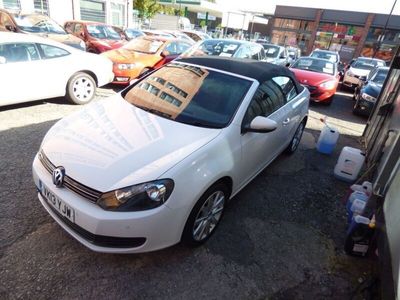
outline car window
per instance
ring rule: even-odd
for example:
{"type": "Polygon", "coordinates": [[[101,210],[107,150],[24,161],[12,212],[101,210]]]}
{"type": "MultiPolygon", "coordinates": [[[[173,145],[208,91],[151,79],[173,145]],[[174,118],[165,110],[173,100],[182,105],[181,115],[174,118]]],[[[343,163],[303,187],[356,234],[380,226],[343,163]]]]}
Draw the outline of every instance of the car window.
{"type": "Polygon", "coordinates": [[[177,48],[178,54],[180,54],[188,50],[192,45],[188,43],[180,41],[178,42],[177,43],[177,48]]]}
{"type": "Polygon", "coordinates": [[[122,47],[122,48],[137,52],[149,54],[153,54],[155,53],[164,45],[165,41],[161,40],[145,38],[138,38],[132,40],[128,43],[122,47]]]}
{"type": "Polygon", "coordinates": [[[43,53],[43,57],[46,59],[56,58],[58,57],[62,57],[70,54],[69,52],[63,49],[51,45],[39,44],[40,47],[43,53]]]}
{"type": "Polygon", "coordinates": [[[35,44],[31,43],[9,43],[7,44],[0,44],[0,56],[5,58],[5,63],[21,62],[25,62],[30,61],[39,60],[40,58],[38,50],[35,44]]]}
{"type": "Polygon", "coordinates": [[[28,32],[35,33],[40,33],[44,32],[47,33],[62,34],[66,34],[65,30],[57,23],[46,15],[34,14],[30,14],[26,15],[14,15],[14,19],[18,27],[23,30],[28,32]]]}
{"type": "Polygon", "coordinates": [[[291,78],[284,76],[273,77],[273,81],[280,86],[286,98],[286,101],[289,102],[294,99],[297,95],[296,87],[295,86],[291,78]]]}
{"type": "Polygon", "coordinates": [[[373,75],[375,76],[371,77],[371,81],[379,85],[383,85],[384,82],[388,73],[388,70],[379,70],[373,75]]]}
{"type": "Polygon", "coordinates": [[[74,27],[74,23],[67,22],[64,27],[67,32],[70,33],[74,32],[74,28],[72,27],[74,27]]]}
{"type": "Polygon", "coordinates": [[[171,42],[163,49],[167,51],[168,51],[170,55],[172,55],[181,54],[178,51],[177,47],[177,43],[175,42],[171,42]]]}
{"type": "Polygon", "coordinates": [[[13,23],[8,15],[4,14],[5,13],[0,13],[0,29],[6,30],[7,31],[6,27],[7,25],[12,26],[14,27],[13,23]]]}
{"type": "Polygon", "coordinates": [[[232,119],[253,81],[245,79],[204,68],[187,65],[183,64],[171,63],[153,72],[151,76],[147,77],[123,94],[125,100],[136,106],[155,114],[174,121],[201,127],[218,128],[226,127],[232,119]]]}
{"type": "Polygon", "coordinates": [[[337,54],[333,53],[318,51],[313,51],[310,56],[313,57],[317,58],[326,59],[334,63],[338,61],[338,57],[337,54]]]}
{"type": "Polygon", "coordinates": [[[257,46],[253,45],[251,46],[250,47],[251,53],[251,57],[249,57],[255,60],[260,60],[260,52],[262,48],[262,47],[257,46]]]}
{"type": "Polygon", "coordinates": [[[274,45],[267,44],[263,44],[264,50],[265,48],[265,53],[267,58],[277,58],[278,56],[279,51],[279,47],[274,45]]]}
{"type": "Polygon", "coordinates": [[[252,53],[248,46],[245,46],[245,45],[241,47],[236,54],[235,57],[240,58],[246,58],[251,59],[252,57],[252,53]]]}
{"type": "Polygon", "coordinates": [[[269,80],[260,85],[253,97],[246,112],[244,119],[244,125],[249,125],[255,117],[260,116],[267,117],[285,104],[285,97],[280,87],[273,81],[269,80]]]}
{"type": "Polygon", "coordinates": [[[324,59],[320,59],[308,57],[303,57],[305,58],[299,58],[292,66],[292,68],[304,70],[321,73],[325,73],[330,75],[334,75],[336,71],[335,66],[335,64],[331,62],[324,59]]]}
{"type": "Polygon", "coordinates": [[[260,48],[259,56],[259,60],[263,61],[266,60],[266,56],[265,51],[263,47],[260,48]]]}
{"type": "Polygon", "coordinates": [[[82,32],[83,30],[83,25],[79,23],[75,23],[75,26],[73,32],[78,34],[82,32]]]}
{"type": "Polygon", "coordinates": [[[241,45],[239,42],[226,40],[205,40],[200,42],[186,52],[183,56],[187,57],[194,56],[206,56],[204,55],[211,56],[232,57],[232,56],[236,57],[236,53],[241,45]]]}

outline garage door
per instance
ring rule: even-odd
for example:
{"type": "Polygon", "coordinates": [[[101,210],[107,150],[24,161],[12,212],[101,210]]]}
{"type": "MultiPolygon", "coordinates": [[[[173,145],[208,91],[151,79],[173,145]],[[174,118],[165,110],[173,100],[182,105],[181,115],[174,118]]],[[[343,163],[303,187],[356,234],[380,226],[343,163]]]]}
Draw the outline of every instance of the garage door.
{"type": "Polygon", "coordinates": [[[105,2],[103,1],[97,0],[81,0],[80,3],[80,9],[81,19],[85,21],[90,21],[106,23],[105,6],[105,2]]]}

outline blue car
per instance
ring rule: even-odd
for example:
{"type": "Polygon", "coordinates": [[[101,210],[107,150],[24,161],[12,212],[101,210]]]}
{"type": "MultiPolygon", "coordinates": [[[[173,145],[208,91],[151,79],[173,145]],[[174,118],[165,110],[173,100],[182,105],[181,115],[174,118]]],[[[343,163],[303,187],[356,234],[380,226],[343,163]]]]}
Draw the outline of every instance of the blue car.
{"type": "Polygon", "coordinates": [[[366,79],[355,89],[354,96],[355,103],[353,107],[353,114],[364,115],[369,116],[373,108],[382,88],[382,86],[388,73],[389,69],[388,67],[378,67],[371,71],[366,79]]]}

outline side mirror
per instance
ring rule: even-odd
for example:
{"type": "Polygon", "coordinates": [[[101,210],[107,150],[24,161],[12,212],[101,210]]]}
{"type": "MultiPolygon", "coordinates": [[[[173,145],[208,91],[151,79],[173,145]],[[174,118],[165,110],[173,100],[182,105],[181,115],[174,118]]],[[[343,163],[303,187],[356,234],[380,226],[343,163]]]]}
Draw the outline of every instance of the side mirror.
{"type": "Polygon", "coordinates": [[[290,64],[289,62],[285,64],[286,67],[290,67],[291,63],[290,64]]]}
{"type": "Polygon", "coordinates": [[[5,27],[8,31],[15,32],[17,31],[16,27],[15,27],[11,25],[5,25],[5,27]]]}
{"type": "Polygon", "coordinates": [[[277,129],[277,122],[274,121],[266,117],[258,116],[253,119],[249,125],[244,126],[243,130],[242,128],[242,133],[248,132],[252,132],[263,133],[271,132],[277,129]]]}

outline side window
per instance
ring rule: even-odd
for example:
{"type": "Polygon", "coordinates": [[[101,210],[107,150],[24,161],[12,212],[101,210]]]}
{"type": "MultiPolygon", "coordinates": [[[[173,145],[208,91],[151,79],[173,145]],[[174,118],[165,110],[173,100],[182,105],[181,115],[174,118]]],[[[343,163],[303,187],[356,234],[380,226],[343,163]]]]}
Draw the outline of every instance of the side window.
{"type": "Polygon", "coordinates": [[[265,51],[263,47],[261,47],[260,50],[259,56],[260,56],[259,60],[262,61],[266,60],[266,56],[265,51]]]}
{"type": "Polygon", "coordinates": [[[40,59],[39,53],[37,48],[35,44],[27,43],[13,43],[11,44],[6,44],[0,45],[0,56],[4,57],[5,63],[22,62],[32,61],[40,59]]]}
{"type": "Polygon", "coordinates": [[[260,85],[253,97],[250,103],[244,118],[244,124],[249,124],[254,118],[258,116],[262,116],[266,117],[273,113],[285,104],[285,97],[278,85],[273,81],[269,80],[260,85]]]}
{"type": "Polygon", "coordinates": [[[65,27],[65,30],[69,33],[73,33],[74,31],[74,23],[73,23],[67,22],[69,23],[66,23],[64,27],[65,27]]]}
{"type": "Polygon", "coordinates": [[[39,44],[40,47],[43,53],[43,58],[48,59],[60,57],[65,56],[70,54],[69,52],[65,50],[54,46],[42,44],[39,44]]]}
{"type": "Polygon", "coordinates": [[[251,57],[251,53],[250,49],[246,46],[244,46],[240,47],[240,48],[235,56],[235,57],[240,58],[246,58],[250,59],[251,57]]]}
{"type": "Polygon", "coordinates": [[[184,42],[180,41],[179,43],[178,41],[178,45],[177,50],[179,55],[180,54],[184,52],[190,48],[191,46],[191,44],[184,42]]]}
{"type": "Polygon", "coordinates": [[[6,29],[7,24],[8,25],[14,27],[13,23],[9,17],[9,16],[3,13],[0,13],[0,30],[8,31],[8,29],[6,29]]]}
{"type": "Polygon", "coordinates": [[[75,23],[74,32],[76,34],[81,34],[79,33],[83,32],[83,28],[82,24],[78,23],[75,23]]]}
{"type": "Polygon", "coordinates": [[[260,60],[260,55],[259,57],[260,51],[262,47],[254,46],[252,46],[250,47],[251,51],[251,59],[258,60],[260,60]]]}
{"type": "Polygon", "coordinates": [[[168,44],[164,49],[164,50],[168,51],[170,55],[174,55],[178,54],[177,44],[176,42],[172,42],[168,44]]]}
{"type": "Polygon", "coordinates": [[[274,77],[273,80],[276,84],[280,86],[285,96],[287,102],[289,102],[294,99],[297,95],[296,87],[295,86],[292,80],[288,77],[282,76],[278,76],[280,77],[274,77]]]}

